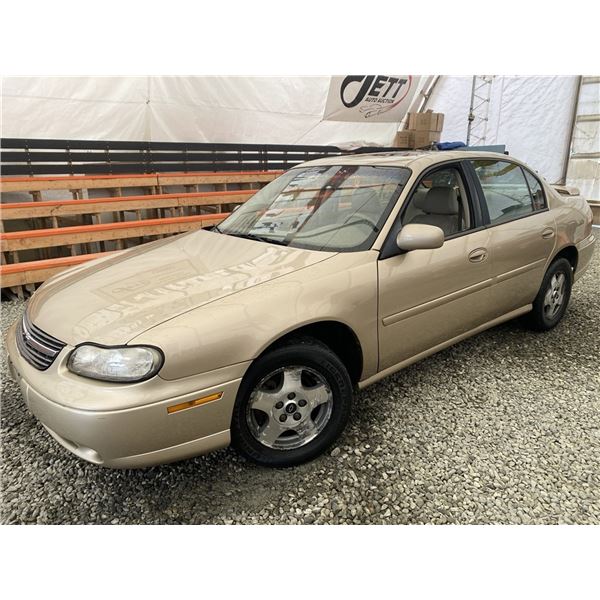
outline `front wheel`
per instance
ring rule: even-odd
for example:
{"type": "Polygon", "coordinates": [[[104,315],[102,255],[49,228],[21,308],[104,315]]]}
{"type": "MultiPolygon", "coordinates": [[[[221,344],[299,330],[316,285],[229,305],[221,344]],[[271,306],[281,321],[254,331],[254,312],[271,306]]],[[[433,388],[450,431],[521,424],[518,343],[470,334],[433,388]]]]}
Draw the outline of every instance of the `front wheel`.
{"type": "Polygon", "coordinates": [[[571,265],[568,260],[561,258],[554,261],[547,270],[538,293],[534,301],[532,310],[528,317],[528,325],[533,329],[539,331],[548,331],[557,325],[564,315],[570,298],[573,274],[571,265]]]}
{"type": "Polygon", "coordinates": [[[351,380],[345,367],[336,354],[315,339],[303,338],[276,349],[258,358],[250,368],[243,380],[238,393],[232,419],[232,443],[244,456],[262,465],[277,467],[291,466],[311,460],[325,451],[343,431],[349,417],[353,395],[351,380]]]}

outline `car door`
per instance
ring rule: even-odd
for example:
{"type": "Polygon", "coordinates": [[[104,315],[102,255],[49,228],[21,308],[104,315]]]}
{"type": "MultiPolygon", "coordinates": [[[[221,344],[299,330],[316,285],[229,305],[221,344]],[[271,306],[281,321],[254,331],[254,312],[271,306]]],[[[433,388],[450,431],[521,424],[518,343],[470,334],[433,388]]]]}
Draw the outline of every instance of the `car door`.
{"type": "Polygon", "coordinates": [[[427,170],[422,176],[405,201],[400,215],[383,247],[378,264],[379,300],[378,330],[379,336],[379,371],[403,362],[461,335],[488,321],[490,317],[489,306],[491,275],[488,247],[491,233],[482,225],[479,205],[476,201],[473,183],[461,162],[452,162],[427,170]],[[444,245],[438,249],[400,252],[395,245],[395,239],[401,227],[409,223],[422,223],[441,226],[445,233],[444,245]],[[457,213],[452,210],[454,197],[458,201],[457,213]],[[444,187],[453,188],[455,192],[445,191],[444,187]],[[456,226],[451,225],[456,217],[456,226]]]}
{"type": "Polygon", "coordinates": [[[491,302],[497,317],[530,304],[535,298],[543,278],[548,258],[552,253],[556,240],[556,224],[548,208],[542,185],[534,175],[522,166],[507,160],[482,159],[468,161],[481,199],[483,217],[491,235],[489,244],[493,284],[491,290],[491,302]]]}

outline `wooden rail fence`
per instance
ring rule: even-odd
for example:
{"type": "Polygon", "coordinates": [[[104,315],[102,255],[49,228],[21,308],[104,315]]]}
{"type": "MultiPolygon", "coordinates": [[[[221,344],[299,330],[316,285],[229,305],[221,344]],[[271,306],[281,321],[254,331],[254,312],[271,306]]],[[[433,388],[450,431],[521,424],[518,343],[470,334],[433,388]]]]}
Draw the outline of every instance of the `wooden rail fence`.
{"type": "MultiPolygon", "coordinates": [[[[3,294],[20,295],[61,270],[113,251],[160,237],[215,224],[236,205],[246,201],[258,189],[289,168],[316,158],[341,156],[350,152],[334,146],[303,145],[122,141],[0,138],[2,213],[0,221],[0,275],[3,294]]],[[[378,152],[392,149],[369,147],[354,152],[378,152]]]]}
{"type": "Polygon", "coordinates": [[[2,260],[0,267],[1,286],[5,294],[23,297],[24,293],[33,291],[36,285],[65,269],[128,247],[162,237],[218,224],[234,207],[248,200],[258,189],[278,176],[281,171],[210,172],[42,177],[0,177],[0,189],[3,198],[0,223],[0,248],[2,260]],[[63,195],[72,197],[47,199],[47,195],[63,195]],[[19,201],[10,201],[10,196],[19,196],[19,201]]]}

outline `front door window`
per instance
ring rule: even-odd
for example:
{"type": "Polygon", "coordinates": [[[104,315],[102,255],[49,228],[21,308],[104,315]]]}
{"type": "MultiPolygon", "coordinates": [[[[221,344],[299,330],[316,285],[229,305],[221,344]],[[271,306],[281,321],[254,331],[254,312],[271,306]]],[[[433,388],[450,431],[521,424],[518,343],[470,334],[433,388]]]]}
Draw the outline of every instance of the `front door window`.
{"type": "Polygon", "coordinates": [[[445,238],[470,229],[471,220],[465,185],[457,168],[449,167],[434,172],[425,176],[421,181],[409,201],[402,218],[402,225],[413,223],[433,225],[439,227],[444,231],[445,238]]]}

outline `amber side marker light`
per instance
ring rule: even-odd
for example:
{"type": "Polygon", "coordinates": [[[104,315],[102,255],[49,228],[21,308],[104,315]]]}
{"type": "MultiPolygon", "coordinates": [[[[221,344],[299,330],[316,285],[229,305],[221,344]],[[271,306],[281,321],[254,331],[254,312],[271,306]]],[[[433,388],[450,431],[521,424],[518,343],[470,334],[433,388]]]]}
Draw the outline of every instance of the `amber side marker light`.
{"type": "Polygon", "coordinates": [[[219,392],[206,396],[175,405],[167,407],[168,415],[179,411],[184,410],[205,404],[219,399],[222,397],[223,393],[219,392]]]}

